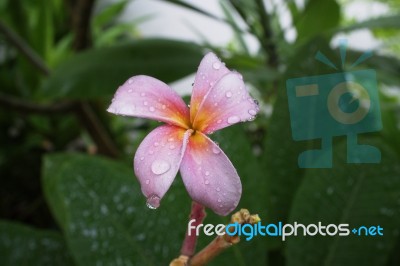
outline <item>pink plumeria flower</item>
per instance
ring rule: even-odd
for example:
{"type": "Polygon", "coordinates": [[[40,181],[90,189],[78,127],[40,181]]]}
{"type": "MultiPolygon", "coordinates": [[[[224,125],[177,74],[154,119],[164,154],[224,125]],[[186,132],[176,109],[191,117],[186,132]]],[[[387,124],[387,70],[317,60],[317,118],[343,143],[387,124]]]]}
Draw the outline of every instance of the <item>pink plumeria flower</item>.
{"type": "Polygon", "coordinates": [[[228,70],[215,54],[209,52],[202,60],[195,78],[191,100],[189,109],[179,95],[165,83],[149,76],[135,76],[127,80],[117,91],[108,111],[115,114],[139,117],[165,122],[166,124],[158,127],[149,133],[142,142],[136,152],[134,159],[134,171],[141,185],[141,190],[146,197],[148,206],[154,208],[158,207],[162,198],[170,187],[178,171],[180,171],[185,187],[193,200],[211,209],[219,215],[226,215],[236,208],[240,199],[242,190],[241,182],[236,170],[228,158],[216,143],[211,140],[207,135],[224,128],[242,121],[252,120],[259,111],[256,101],[250,97],[240,74],[236,72],[228,70]]]}

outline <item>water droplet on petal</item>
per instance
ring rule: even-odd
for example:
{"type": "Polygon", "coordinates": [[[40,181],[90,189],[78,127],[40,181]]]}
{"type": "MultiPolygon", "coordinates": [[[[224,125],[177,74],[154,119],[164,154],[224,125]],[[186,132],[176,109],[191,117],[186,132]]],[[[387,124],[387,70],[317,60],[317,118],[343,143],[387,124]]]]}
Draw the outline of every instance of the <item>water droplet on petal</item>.
{"type": "Polygon", "coordinates": [[[205,180],[204,184],[205,183],[207,185],[210,183],[209,180],[205,180]]]}
{"type": "Polygon", "coordinates": [[[166,173],[170,168],[171,167],[169,163],[163,160],[156,160],[152,163],[151,168],[152,172],[157,175],[160,175],[166,173]]]}
{"type": "Polygon", "coordinates": [[[144,159],[144,157],[141,157],[140,160],[143,161],[144,159]]]}
{"type": "Polygon", "coordinates": [[[145,101],[142,103],[146,106],[149,104],[147,103],[149,102],[145,101]]]}
{"type": "Polygon", "coordinates": [[[207,170],[205,173],[206,176],[209,176],[210,174],[209,170],[208,172],[207,170]]]}
{"type": "MultiPolygon", "coordinates": [[[[128,80],[128,84],[130,84],[134,81],[131,79],[130,79],[128,80]]],[[[131,92],[131,91],[130,90],[130,92],[131,92]]]]}
{"type": "Polygon", "coordinates": [[[128,92],[131,93],[134,91],[131,89],[129,89],[128,92]]]}
{"type": "Polygon", "coordinates": [[[159,147],[159,143],[157,142],[155,142],[154,145],[155,146],[157,147],[158,145],[159,147]]]}
{"type": "Polygon", "coordinates": [[[227,92],[226,92],[225,96],[228,98],[232,97],[232,93],[229,91],[227,92]]]}
{"type": "Polygon", "coordinates": [[[174,141],[174,137],[173,139],[172,137],[167,140],[170,142],[174,141]]]}
{"type": "Polygon", "coordinates": [[[166,109],[166,105],[162,105],[162,109],[166,109]]]}
{"type": "Polygon", "coordinates": [[[149,109],[152,113],[153,111],[154,113],[155,109],[154,107],[150,107],[149,109]]]}
{"type": "Polygon", "coordinates": [[[171,144],[169,147],[171,150],[175,149],[175,145],[171,144]]]}
{"type": "Polygon", "coordinates": [[[223,121],[220,119],[216,122],[219,124],[223,121]]]}
{"type": "Polygon", "coordinates": [[[239,122],[240,120],[241,119],[237,116],[232,116],[230,117],[229,117],[227,121],[229,124],[233,124],[239,122]]]}
{"type": "Polygon", "coordinates": [[[160,205],[160,197],[154,194],[150,195],[147,199],[146,204],[148,208],[153,209],[157,209],[160,205]]]}
{"type": "Polygon", "coordinates": [[[148,185],[150,182],[150,180],[148,179],[144,182],[148,185]]]}
{"type": "Polygon", "coordinates": [[[151,150],[150,149],[149,154],[154,154],[154,152],[155,151],[151,150]]]}
{"type": "Polygon", "coordinates": [[[142,98],[143,97],[146,95],[143,91],[141,94],[142,98]]]}
{"type": "Polygon", "coordinates": [[[251,109],[247,111],[249,112],[248,113],[253,116],[255,116],[257,113],[255,110],[251,109]]]}
{"type": "Polygon", "coordinates": [[[220,149],[218,147],[214,146],[212,148],[212,152],[215,154],[219,154],[220,153],[220,149]]]}
{"type": "Polygon", "coordinates": [[[220,188],[218,186],[216,190],[219,192],[220,190],[220,188]]]}
{"type": "Polygon", "coordinates": [[[214,64],[213,62],[213,67],[215,70],[219,70],[221,65],[219,62],[215,62],[214,64]]]}
{"type": "Polygon", "coordinates": [[[216,200],[220,203],[221,201],[222,203],[221,199],[216,200]]]}
{"type": "Polygon", "coordinates": [[[215,101],[214,106],[218,106],[218,103],[216,102],[215,101]]]}

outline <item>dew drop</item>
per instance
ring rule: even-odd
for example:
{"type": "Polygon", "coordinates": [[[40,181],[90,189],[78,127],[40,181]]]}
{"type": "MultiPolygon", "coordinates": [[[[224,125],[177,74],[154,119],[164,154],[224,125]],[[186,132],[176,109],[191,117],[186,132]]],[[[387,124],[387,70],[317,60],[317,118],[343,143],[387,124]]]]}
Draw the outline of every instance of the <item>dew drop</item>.
{"type": "Polygon", "coordinates": [[[159,147],[159,143],[157,142],[155,142],[154,145],[155,146],[157,147],[158,145],[159,147]]]}
{"type": "Polygon", "coordinates": [[[148,179],[144,182],[148,185],[150,182],[150,180],[148,179]]]}
{"type": "Polygon", "coordinates": [[[163,160],[156,160],[152,163],[151,168],[152,172],[157,175],[160,175],[166,173],[170,168],[171,167],[169,163],[163,160]]]}
{"type": "Polygon", "coordinates": [[[229,91],[227,92],[226,92],[225,96],[228,98],[232,97],[232,93],[229,91]]]}
{"type": "Polygon", "coordinates": [[[233,124],[239,122],[240,120],[241,119],[237,116],[232,116],[230,117],[229,117],[227,121],[229,124],[233,124]]]}
{"type": "Polygon", "coordinates": [[[131,89],[129,89],[128,92],[131,93],[134,91],[131,89]]]}
{"type": "Polygon", "coordinates": [[[221,199],[216,200],[220,203],[221,201],[222,203],[221,199]]]}
{"type": "Polygon", "coordinates": [[[249,112],[248,113],[253,116],[255,116],[257,113],[255,110],[251,109],[247,111],[249,112]]]}
{"type": "Polygon", "coordinates": [[[205,180],[204,184],[205,183],[207,185],[210,183],[209,180],[205,180]]]}
{"type": "Polygon", "coordinates": [[[216,122],[219,124],[223,121],[220,119],[216,122]]]}
{"type": "Polygon", "coordinates": [[[154,151],[152,150],[150,150],[149,153],[150,154],[152,155],[153,153],[154,155],[154,151]]]}
{"type": "Polygon", "coordinates": [[[214,64],[213,62],[213,67],[215,70],[219,70],[221,65],[219,62],[215,62],[214,64]]]}
{"type": "Polygon", "coordinates": [[[206,176],[209,176],[210,174],[209,170],[208,172],[207,170],[205,173],[206,176]]]}
{"type": "Polygon", "coordinates": [[[219,154],[220,153],[220,149],[218,147],[214,146],[212,148],[212,152],[215,154],[219,154]]]}
{"type": "Polygon", "coordinates": [[[149,109],[152,113],[153,112],[155,111],[155,108],[151,106],[149,109]]]}
{"type": "Polygon", "coordinates": [[[143,97],[146,95],[143,91],[141,94],[142,98],[143,97]]]}
{"type": "Polygon", "coordinates": [[[170,150],[171,148],[171,150],[175,149],[175,145],[171,144],[169,147],[170,150]]]}
{"type": "Polygon", "coordinates": [[[170,142],[174,141],[174,137],[173,139],[172,137],[167,140],[170,142]]]}
{"type": "MultiPolygon", "coordinates": [[[[132,79],[129,79],[128,82],[128,84],[132,84],[133,80],[132,82],[132,79]]],[[[131,92],[130,90],[129,92],[131,92]]]]}
{"type": "Polygon", "coordinates": [[[216,190],[219,192],[220,190],[220,188],[218,186],[216,190]]]}
{"type": "Polygon", "coordinates": [[[144,157],[141,157],[140,160],[143,161],[144,159],[144,157]]]}
{"type": "Polygon", "coordinates": [[[146,106],[149,104],[147,103],[149,102],[145,101],[142,103],[146,106]]]}
{"type": "Polygon", "coordinates": [[[148,208],[153,209],[157,209],[160,205],[160,197],[154,194],[150,195],[147,199],[146,204],[148,208]]]}

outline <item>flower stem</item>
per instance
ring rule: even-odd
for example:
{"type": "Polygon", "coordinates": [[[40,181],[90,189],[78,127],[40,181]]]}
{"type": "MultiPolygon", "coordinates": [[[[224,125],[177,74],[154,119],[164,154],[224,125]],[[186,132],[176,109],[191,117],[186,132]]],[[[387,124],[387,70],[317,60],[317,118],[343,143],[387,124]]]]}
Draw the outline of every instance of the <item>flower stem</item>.
{"type": "Polygon", "coordinates": [[[193,225],[192,229],[189,233],[189,229],[187,230],[183,244],[181,250],[181,255],[189,257],[193,256],[193,255],[195,251],[197,240],[196,229],[199,224],[201,224],[206,216],[206,214],[204,206],[194,201],[192,203],[192,207],[189,220],[195,219],[195,222],[191,225],[193,225]]]}

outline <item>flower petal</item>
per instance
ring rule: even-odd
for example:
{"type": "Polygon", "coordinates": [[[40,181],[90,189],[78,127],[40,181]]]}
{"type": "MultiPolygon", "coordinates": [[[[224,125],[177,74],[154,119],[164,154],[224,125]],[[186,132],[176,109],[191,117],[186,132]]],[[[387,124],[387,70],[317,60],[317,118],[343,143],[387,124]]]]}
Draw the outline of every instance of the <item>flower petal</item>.
{"type": "Polygon", "coordinates": [[[225,64],[221,62],[215,54],[210,52],[204,56],[200,63],[195,79],[191,99],[191,105],[190,112],[191,120],[192,122],[202,101],[205,96],[210,89],[221,77],[230,72],[225,66],[225,64]]]}
{"type": "Polygon", "coordinates": [[[149,133],[142,142],[136,152],[134,159],[134,171],[141,185],[142,193],[148,198],[148,204],[152,205],[154,208],[158,207],[159,202],[171,185],[179,169],[182,158],[186,148],[188,138],[193,130],[185,130],[179,127],[168,125],[164,125],[159,127],[158,127],[149,133]]]}
{"type": "Polygon", "coordinates": [[[119,87],[110,106],[107,111],[115,114],[122,115],[133,116],[152,119],[187,128],[189,124],[189,110],[179,95],[167,85],[161,81],[151,77],[142,75],[129,78],[123,85],[119,87]]]}
{"type": "Polygon", "coordinates": [[[192,199],[210,208],[216,213],[220,215],[226,215],[236,208],[240,199],[242,190],[240,179],[234,167],[228,158],[220,148],[215,143],[202,133],[197,132],[190,137],[181,165],[180,170],[185,186],[192,199]]]}
{"type": "Polygon", "coordinates": [[[252,120],[259,111],[258,103],[250,96],[240,74],[236,72],[231,72],[220,79],[211,89],[208,93],[200,106],[196,116],[193,122],[193,128],[202,132],[208,134],[220,129],[242,121],[252,120]]]}

